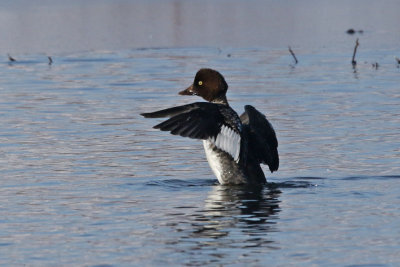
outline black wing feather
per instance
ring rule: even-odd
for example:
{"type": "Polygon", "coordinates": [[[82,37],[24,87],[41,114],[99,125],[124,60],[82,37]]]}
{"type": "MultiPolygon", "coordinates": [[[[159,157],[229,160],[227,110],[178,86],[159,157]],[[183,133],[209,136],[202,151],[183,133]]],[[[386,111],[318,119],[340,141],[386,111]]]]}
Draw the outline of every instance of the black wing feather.
{"type": "Polygon", "coordinates": [[[219,105],[205,102],[197,102],[191,104],[170,108],[150,113],[142,113],[141,115],[147,118],[155,118],[170,117],[169,119],[153,127],[154,128],[164,131],[169,131],[173,134],[196,139],[206,139],[210,137],[216,137],[220,131],[224,119],[219,110],[219,105]]]}
{"type": "Polygon", "coordinates": [[[271,172],[278,170],[279,166],[278,143],[275,132],[272,126],[268,121],[265,116],[257,110],[251,105],[245,105],[245,111],[240,117],[241,120],[244,126],[244,130],[247,132],[249,139],[249,149],[259,163],[267,164],[271,172]]]}
{"type": "MultiPolygon", "coordinates": [[[[176,115],[180,114],[184,112],[188,112],[193,109],[196,109],[204,105],[200,105],[205,103],[200,102],[196,102],[198,103],[194,103],[186,105],[178,106],[153,112],[147,113],[141,113],[140,115],[144,116],[146,118],[155,118],[172,117],[176,115]]],[[[208,104],[210,103],[206,103],[204,104],[208,104]]]]}

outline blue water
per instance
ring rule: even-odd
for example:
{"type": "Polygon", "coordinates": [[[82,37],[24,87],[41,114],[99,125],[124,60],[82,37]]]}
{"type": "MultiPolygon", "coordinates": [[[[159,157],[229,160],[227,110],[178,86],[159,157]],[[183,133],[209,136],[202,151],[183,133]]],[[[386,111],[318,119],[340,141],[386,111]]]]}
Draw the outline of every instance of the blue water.
{"type": "MultiPolygon", "coordinates": [[[[116,265],[231,265],[317,265],[398,264],[400,199],[398,185],[400,177],[399,106],[399,69],[390,60],[393,51],[384,51],[378,71],[365,62],[353,70],[345,53],[333,56],[323,53],[298,51],[299,64],[295,66],[286,50],[256,49],[241,49],[225,51],[212,48],[143,49],[114,52],[94,52],[55,57],[51,67],[42,55],[28,57],[24,62],[2,63],[0,81],[0,148],[1,152],[0,223],[0,263],[6,265],[116,265]],[[249,103],[266,113],[277,131],[281,161],[280,171],[268,176],[270,185],[258,191],[246,188],[220,186],[207,165],[200,141],[181,138],[151,129],[158,120],[145,120],[138,113],[196,101],[195,97],[178,97],[177,92],[189,85],[197,68],[210,65],[224,74],[230,86],[228,95],[233,107],[240,112],[249,103]]],[[[374,58],[374,52],[369,50],[368,55],[374,58]]]]}
{"type": "MultiPolygon", "coordinates": [[[[47,56],[36,48],[21,52],[29,43],[16,45],[16,52],[4,50],[0,65],[0,266],[197,266],[201,265],[246,266],[398,266],[400,243],[400,140],[400,69],[394,58],[400,54],[390,30],[383,32],[366,27],[363,35],[348,36],[343,29],[318,37],[317,43],[311,46],[305,41],[292,46],[300,62],[295,65],[286,45],[279,47],[279,32],[275,32],[273,44],[251,45],[245,42],[235,46],[191,45],[183,41],[177,45],[125,48],[107,43],[102,49],[56,49],[52,51],[53,64],[49,66],[47,56]],[[241,114],[244,105],[250,104],[265,113],[277,132],[281,163],[279,171],[271,174],[264,168],[269,184],[261,189],[220,186],[207,164],[201,142],[171,135],[152,128],[160,119],[144,119],[140,113],[198,101],[196,97],[180,96],[176,93],[190,85],[197,70],[202,67],[216,68],[224,75],[229,85],[228,98],[233,108],[241,114]],[[356,37],[361,39],[355,69],[350,62],[356,37]],[[9,63],[6,55],[9,51],[18,61],[9,63]],[[376,62],[380,63],[377,69],[371,66],[376,62]]],[[[4,48],[4,38],[0,43],[0,50],[4,48]]],[[[393,16],[383,21],[394,21],[393,16]]]]}

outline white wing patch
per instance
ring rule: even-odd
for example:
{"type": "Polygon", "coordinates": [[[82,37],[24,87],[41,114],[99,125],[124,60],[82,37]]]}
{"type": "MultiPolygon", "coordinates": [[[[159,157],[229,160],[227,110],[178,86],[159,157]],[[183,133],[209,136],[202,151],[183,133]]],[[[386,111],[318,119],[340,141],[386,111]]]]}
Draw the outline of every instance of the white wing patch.
{"type": "Polygon", "coordinates": [[[240,149],[240,143],[241,139],[240,135],[230,128],[230,127],[223,125],[219,133],[216,138],[211,138],[211,141],[220,149],[226,152],[232,156],[236,163],[237,162],[239,161],[240,149]]]}

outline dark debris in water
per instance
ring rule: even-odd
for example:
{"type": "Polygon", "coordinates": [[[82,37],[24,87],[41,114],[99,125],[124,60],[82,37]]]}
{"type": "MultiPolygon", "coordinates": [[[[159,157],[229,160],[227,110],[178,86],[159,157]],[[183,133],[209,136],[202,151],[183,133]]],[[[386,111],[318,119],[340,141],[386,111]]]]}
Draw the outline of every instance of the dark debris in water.
{"type": "Polygon", "coordinates": [[[14,62],[17,60],[14,58],[9,54],[8,54],[8,58],[10,62],[14,62]]]}
{"type": "Polygon", "coordinates": [[[357,37],[356,42],[353,52],[352,60],[351,62],[354,68],[357,64],[357,63],[355,59],[356,54],[358,46],[359,46],[359,40],[357,37]]]}
{"type": "Polygon", "coordinates": [[[298,62],[298,60],[295,54],[289,45],[288,49],[293,58],[295,62],[296,65],[298,62]]]}
{"type": "Polygon", "coordinates": [[[345,32],[350,35],[356,34],[357,33],[362,34],[365,32],[362,30],[356,30],[352,28],[349,29],[345,32]]]}

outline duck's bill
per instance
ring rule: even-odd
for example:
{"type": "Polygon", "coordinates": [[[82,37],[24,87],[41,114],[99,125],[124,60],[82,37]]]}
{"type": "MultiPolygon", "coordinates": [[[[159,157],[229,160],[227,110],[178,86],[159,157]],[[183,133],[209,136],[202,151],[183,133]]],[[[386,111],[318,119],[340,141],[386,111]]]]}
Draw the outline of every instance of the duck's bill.
{"type": "Polygon", "coordinates": [[[193,91],[193,85],[190,86],[184,90],[179,92],[179,95],[194,95],[195,93],[193,91]]]}

